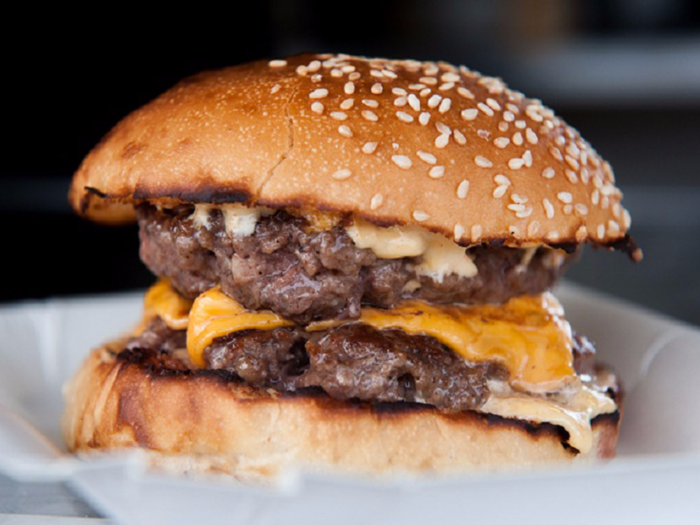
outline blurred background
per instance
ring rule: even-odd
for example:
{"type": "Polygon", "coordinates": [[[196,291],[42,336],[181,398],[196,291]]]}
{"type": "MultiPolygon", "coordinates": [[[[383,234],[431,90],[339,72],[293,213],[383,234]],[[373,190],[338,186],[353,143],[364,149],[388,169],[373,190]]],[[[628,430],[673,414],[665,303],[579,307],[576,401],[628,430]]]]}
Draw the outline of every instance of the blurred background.
{"type": "Polygon", "coordinates": [[[136,227],[111,228],[93,225],[74,216],[65,201],[69,180],[85,154],[126,113],[150,100],[183,77],[201,70],[303,51],[330,51],[398,58],[443,59],[504,78],[511,87],[541,99],[574,126],[611,162],[633,218],[632,234],[645,251],[645,261],[634,265],[623,255],[589,249],[567,278],[700,325],[700,176],[700,3],[690,0],[454,0],[408,1],[355,0],[346,4],[315,0],[279,2],[260,0],[237,5],[229,12],[203,6],[180,14],[175,7],[154,15],[124,4],[111,5],[112,13],[69,12],[65,5],[53,12],[30,6],[5,16],[2,124],[9,136],[0,179],[0,217],[5,225],[3,259],[5,269],[0,302],[145,288],[154,279],[139,261],[136,227]]]}

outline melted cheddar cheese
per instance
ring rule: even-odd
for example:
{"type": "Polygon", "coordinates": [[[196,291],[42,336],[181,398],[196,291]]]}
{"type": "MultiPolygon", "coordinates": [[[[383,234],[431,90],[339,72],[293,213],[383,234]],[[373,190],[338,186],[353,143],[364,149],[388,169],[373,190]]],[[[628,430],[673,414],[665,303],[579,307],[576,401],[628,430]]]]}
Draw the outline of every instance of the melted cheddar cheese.
{"type": "MultiPolygon", "coordinates": [[[[474,362],[496,362],[508,369],[510,378],[504,389],[492,388],[492,395],[480,411],[506,417],[560,425],[570,434],[570,445],[585,453],[592,445],[591,419],[599,414],[613,412],[617,409],[612,400],[579,381],[574,371],[570,325],[564,320],[562,307],[553,295],[546,293],[539,296],[514,298],[504,305],[450,306],[433,305],[416,300],[404,301],[392,309],[362,308],[360,318],[353,321],[330,320],[315,322],[306,327],[307,331],[325,330],[349,322],[360,322],[378,329],[398,328],[408,333],[432,336],[467,360],[474,362]],[[559,394],[544,396],[538,395],[551,392],[559,394]]],[[[187,329],[187,348],[191,361],[197,366],[205,366],[204,352],[214,339],[242,330],[268,330],[294,324],[270,311],[250,311],[226,295],[217,287],[202,294],[192,303],[175,292],[167,280],[161,280],[147,292],[145,300],[146,317],[159,316],[173,329],[187,329]]]]}

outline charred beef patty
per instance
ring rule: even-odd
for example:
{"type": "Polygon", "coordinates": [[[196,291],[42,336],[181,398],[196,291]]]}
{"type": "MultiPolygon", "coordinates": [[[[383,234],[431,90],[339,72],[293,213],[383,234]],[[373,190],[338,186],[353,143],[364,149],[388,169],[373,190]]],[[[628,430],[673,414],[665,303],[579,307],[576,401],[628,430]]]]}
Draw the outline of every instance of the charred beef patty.
{"type": "Polygon", "coordinates": [[[439,281],[425,275],[417,276],[415,268],[421,258],[380,259],[371,250],[357,248],[345,230],[339,226],[323,231],[312,231],[307,220],[281,211],[260,219],[253,234],[246,236],[229,236],[225,230],[221,213],[213,209],[209,228],[198,227],[191,219],[193,206],[183,206],[169,210],[143,205],[138,208],[142,260],[158,276],[167,277],[181,294],[192,299],[219,283],[226,294],[252,310],[269,309],[299,324],[322,318],[358,318],[361,303],[390,308],[401,298],[414,298],[436,303],[502,303],[515,296],[539,294],[550,288],[563,271],[565,265],[551,264],[551,250],[539,249],[524,265],[525,251],[506,247],[477,246],[469,250],[479,274],[469,279],[452,274],[439,281]]]}
{"type": "MultiPolygon", "coordinates": [[[[508,380],[508,372],[497,364],[469,364],[435,339],[428,336],[410,335],[398,329],[377,330],[362,324],[347,324],[322,332],[310,333],[298,328],[279,328],[267,331],[245,330],[216,339],[204,352],[206,369],[224,371],[233,377],[259,388],[272,388],[281,392],[289,392],[312,387],[320,388],[330,396],[338,400],[356,399],[373,402],[419,402],[429,404],[446,411],[453,412],[479,408],[489,397],[488,379],[508,380]]],[[[171,358],[174,351],[185,347],[185,331],[170,330],[160,319],[154,319],[142,334],[129,342],[126,352],[151,352],[158,356],[158,362],[174,370],[183,370],[184,361],[171,358]]],[[[577,373],[595,375],[593,346],[585,337],[575,334],[573,344],[574,362],[577,373]]]]}

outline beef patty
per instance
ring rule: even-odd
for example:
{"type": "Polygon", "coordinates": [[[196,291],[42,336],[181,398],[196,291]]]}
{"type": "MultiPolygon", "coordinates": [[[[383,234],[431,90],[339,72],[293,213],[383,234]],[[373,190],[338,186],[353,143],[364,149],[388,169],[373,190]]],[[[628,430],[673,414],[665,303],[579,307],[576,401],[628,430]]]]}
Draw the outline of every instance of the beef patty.
{"type": "MultiPolygon", "coordinates": [[[[308,388],[320,388],[331,397],[341,400],[356,399],[373,402],[418,402],[428,404],[449,412],[477,409],[486,402],[490,393],[487,383],[488,379],[508,380],[508,371],[494,363],[469,363],[431,336],[410,335],[398,329],[378,330],[362,324],[347,324],[322,332],[310,333],[298,328],[279,328],[272,330],[245,330],[215,339],[204,353],[205,369],[223,371],[252,386],[290,392],[308,388]]],[[[129,342],[124,358],[128,359],[131,352],[151,352],[174,370],[186,370],[185,360],[172,358],[185,347],[185,330],[171,330],[157,317],[151,322],[143,333],[129,342]]],[[[573,347],[576,373],[594,375],[594,346],[586,339],[576,333],[573,347]]]]}
{"type": "Polygon", "coordinates": [[[191,219],[193,206],[182,206],[169,210],[142,204],[138,209],[142,260],[158,276],[167,277],[181,294],[191,299],[218,284],[226,294],[251,310],[269,309],[298,324],[325,318],[353,319],[359,317],[361,304],[390,308],[400,299],[414,298],[436,303],[502,303],[515,296],[542,293],[551,287],[563,271],[566,264],[554,264],[553,250],[540,248],[533,254],[520,249],[482,245],[470,248],[469,252],[479,272],[471,279],[450,274],[440,281],[427,275],[418,275],[415,268],[421,261],[420,257],[392,259],[378,258],[371,250],[358,248],[341,225],[322,231],[312,231],[306,219],[280,211],[260,219],[253,233],[247,236],[231,236],[227,234],[221,212],[212,209],[209,228],[200,227],[191,219]]]}

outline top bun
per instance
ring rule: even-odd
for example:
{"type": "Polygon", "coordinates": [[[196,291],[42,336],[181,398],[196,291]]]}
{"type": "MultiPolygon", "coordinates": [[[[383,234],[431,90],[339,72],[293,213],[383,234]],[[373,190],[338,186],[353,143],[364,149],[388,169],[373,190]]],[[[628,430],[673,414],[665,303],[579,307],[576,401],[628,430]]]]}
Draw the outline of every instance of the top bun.
{"type": "Polygon", "coordinates": [[[133,203],[146,201],[157,204],[241,202],[278,208],[306,208],[355,213],[379,225],[413,224],[444,234],[462,244],[500,240],[515,245],[593,242],[606,245],[622,242],[629,227],[629,213],[620,205],[621,193],[615,186],[612,170],[580,135],[539,102],[507,88],[501,80],[445,63],[358,58],[345,55],[299,55],[283,60],[262,61],[200,74],[183,81],[153,101],[126,117],[91,151],[75,174],[69,196],[72,206],[83,215],[100,222],[126,222],[134,219],[133,203]]]}

